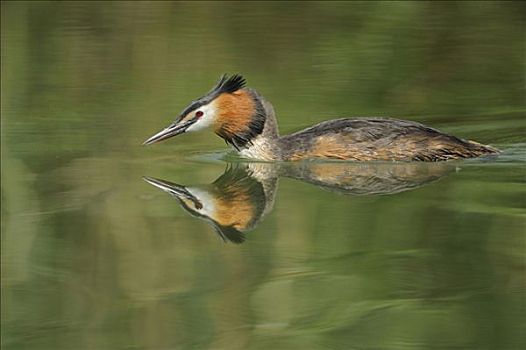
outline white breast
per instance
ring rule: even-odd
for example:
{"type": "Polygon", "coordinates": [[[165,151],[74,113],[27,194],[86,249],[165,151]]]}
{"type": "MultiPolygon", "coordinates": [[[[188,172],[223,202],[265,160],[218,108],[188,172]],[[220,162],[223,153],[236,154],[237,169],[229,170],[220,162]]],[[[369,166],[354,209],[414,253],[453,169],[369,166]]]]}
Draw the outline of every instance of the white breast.
{"type": "Polygon", "coordinates": [[[270,147],[269,141],[260,136],[259,136],[252,140],[252,144],[248,144],[248,148],[245,148],[240,151],[240,155],[246,158],[261,160],[271,161],[273,160],[277,160],[277,158],[273,151],[271,145],[270,147]]]}

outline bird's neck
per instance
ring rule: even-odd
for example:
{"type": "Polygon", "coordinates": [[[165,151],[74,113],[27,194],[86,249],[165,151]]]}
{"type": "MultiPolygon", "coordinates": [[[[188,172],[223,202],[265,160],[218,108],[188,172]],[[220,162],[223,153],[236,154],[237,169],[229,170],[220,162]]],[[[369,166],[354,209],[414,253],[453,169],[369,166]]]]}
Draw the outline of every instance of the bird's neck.
{"type": "Polygon", "coordinates": [[[263,160],[281,160],[279,145],[278,144],[279,136],[277,123],[274,111],[273,106],[254,90],[250,89],[243,89],[231,94],[225,94],[219,97],[216,103],[221,106],[218,119],[217,127],[215,132],[240,153],[244,157],[263,160]]]}
{"type": "Polygon", "coordinates": [[[261,96],[256,93],[256,97],[261,105],[265,114],[265,121],[263,129],[261,133],[250,140],[245,147],[239,150],[240,154],[245,157],[262,160],[282,160],[281,151],[279,147],[279,133],[278,126],[273,106],[261,96]]]}

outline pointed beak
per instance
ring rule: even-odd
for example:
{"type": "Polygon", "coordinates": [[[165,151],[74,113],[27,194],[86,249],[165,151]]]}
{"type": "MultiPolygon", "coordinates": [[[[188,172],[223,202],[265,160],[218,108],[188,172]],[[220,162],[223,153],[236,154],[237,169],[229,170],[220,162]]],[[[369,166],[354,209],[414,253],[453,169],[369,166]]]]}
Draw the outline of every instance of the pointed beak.
{"type": "Polygon", "coordinates": [[[180,122],[176,122],[152,136],[142,143],[144,145],[148,145],[156,143],[174,136],[184,133],[190,125],[191,125],[197,120],[193,119],[188,121],[180,122]]]}
{"type": "Polygon", "coordinates": [[[148,183],[180,199],[186,199],[192,201],[197,209],[199,209],[203,207],[202,203],[193,195],[187,190],[185,186],[180,185],[167,181],[153,178],[144,176],[143,179],[148,183]]]}

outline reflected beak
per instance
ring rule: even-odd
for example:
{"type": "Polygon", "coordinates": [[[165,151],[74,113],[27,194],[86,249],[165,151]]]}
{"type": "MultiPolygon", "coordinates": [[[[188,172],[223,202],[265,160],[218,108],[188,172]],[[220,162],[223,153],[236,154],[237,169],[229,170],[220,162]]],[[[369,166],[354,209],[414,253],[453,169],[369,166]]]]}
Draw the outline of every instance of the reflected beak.
{"type": "Polygon", "coordinates": [[[197,120],[193,119],[184,122],[176,123],[178,122],[172,124],[166,128],[151,137],[144,142],[143,145],[148,145],[156,143],[174,136],[184,133],[190,125],[191,125],[197,120]]]}
{"type": "Polygon", "coordinates": [[[153,178],[144,176],[143,179],[148,183],[178,198],[182,199],[186,199],[192,201],[197,209],[199,209],[203,207],[202,203],[193,195],[187,190],[185,186],[180,185],[167,181],[153,178]]]}

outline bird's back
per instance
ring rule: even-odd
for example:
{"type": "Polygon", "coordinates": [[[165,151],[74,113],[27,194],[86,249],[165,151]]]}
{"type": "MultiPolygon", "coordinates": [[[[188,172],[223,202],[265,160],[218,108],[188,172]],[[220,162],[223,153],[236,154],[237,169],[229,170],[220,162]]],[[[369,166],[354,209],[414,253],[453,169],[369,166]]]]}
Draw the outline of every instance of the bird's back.
{"type": "Polygon", "coordinates": [[[477,157],[482,155],[498,153],[497,149],[471,141],[464,140],[444,133],[416,122],[384,118],[364,118],[354,119],[343,118],[323,122],[290,135],[284,136],[279,139],[282,152],[282,158],[286,160],[296,160],[310,158],[322,158],[365,161],[371,160],[432,161],[437,161],[461,158],[477,157]]]}

